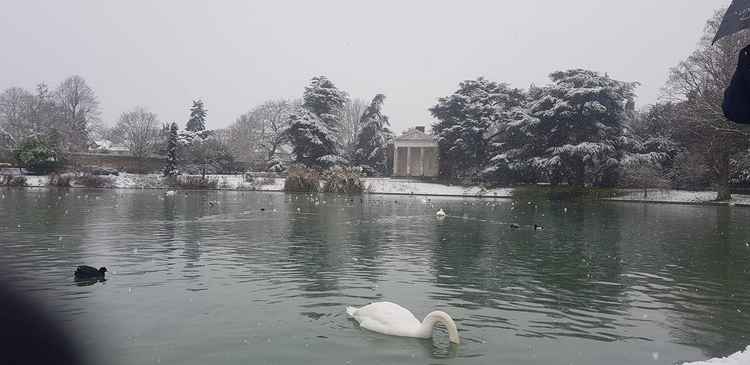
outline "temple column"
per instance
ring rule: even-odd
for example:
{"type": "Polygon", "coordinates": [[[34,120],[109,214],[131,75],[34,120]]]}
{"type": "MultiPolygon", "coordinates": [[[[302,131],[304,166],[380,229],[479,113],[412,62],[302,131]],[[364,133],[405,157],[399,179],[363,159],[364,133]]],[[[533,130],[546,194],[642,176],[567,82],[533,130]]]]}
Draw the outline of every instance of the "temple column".
{"type": "Polygon", "coordinates": [[[410,154],[411,156],[410,150],[411,152],[411,147],[405,147],[407,148],[406,169],[406,176],[411,176],[411,172],[410,169],[411,165],[411,161],[410,154]]]}
{"type": "Polygon", "coordinates": [[[423,177],[424,177],[424,147],[420,147],[420,176],[423,177]]]}
{"type": "Polygon", "coordinates": [[[398,145],[396,144],[394,144],[394,154],[393,171],[392,176],[398,176],[398,145]]]}

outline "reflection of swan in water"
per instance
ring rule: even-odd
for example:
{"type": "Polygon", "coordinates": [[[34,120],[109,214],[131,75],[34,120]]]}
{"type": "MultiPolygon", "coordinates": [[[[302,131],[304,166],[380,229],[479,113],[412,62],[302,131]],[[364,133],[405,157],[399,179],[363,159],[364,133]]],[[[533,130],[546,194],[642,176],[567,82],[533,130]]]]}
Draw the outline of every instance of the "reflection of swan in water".
{"type": "Polygon", "coordinates": [[[433,329],[436,324],[441,323],[447,328],[450,341],[456,344],[460,344],[460,339],[455,322],[452,319],[447,313],[440,311],[436,311],[429,313],[421,323],[410,311],[396,304],[387,302],[380,302],[371,304],[361,308],[347,307],[346,311],[353,318],[364,328],[376,332],[388,335],[404,337],[423,338],[432,338],[433,329]]]}

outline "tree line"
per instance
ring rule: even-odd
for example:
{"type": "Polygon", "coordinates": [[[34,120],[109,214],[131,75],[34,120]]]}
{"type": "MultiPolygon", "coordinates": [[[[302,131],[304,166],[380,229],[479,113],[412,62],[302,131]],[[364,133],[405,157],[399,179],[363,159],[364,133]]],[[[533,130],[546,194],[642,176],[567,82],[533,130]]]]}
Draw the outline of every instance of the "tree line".
{"type": "Polygon", "coordinates": [[[523,90],[482,78],[462,82],[453,94],[441,98],[430,111],[437,121],[432,127],[439,145],[441,162],[440,173],[444,178],[503,185],[534,183],[567,184],[573,186],[616,187],[671,187],[683,189],[716,188],[718,200],[729,200],[731,184],[750,184],[749,131],[727,120],[722,113],[723,94],[734,72],[739,52],[750,40],[746,32],[725,38],[713,45],[711,41],[719,26],[724,11],[718,11],[708,22],[697,48],[689,57],[670,70],[663,99],[641,110],[634,110],[637,83],[617,80],[605,74],[579,68],[551,73],[549,84],[523,90]]]}
{"type": "MultiPolygon", "coordinates": [[[[750,40],[745,32],[710,43],[720,23],[722,10],[710,19],[695,52],[670,70],[661,101],[640,110],[635,109],[637,82],[617,80],[604,73],[581,68],[552,72],[548,84],[521,89],[482,77],[461,82],[452,94],[439,98],[429,111],[435,120],[432,129],[439,147],[441,177],[447,180],[498,185],[545,183],[601,187],[671,187],[683,189],[716,188],[720,200],[729,199],[732,184],[750,184],[750,132],[724,119],[721,106],[724,91],[736,67],[738,53],[750,40]]],[[[260,170],[283,171],[289,161],[321,170],[338,165],[359,166],[370,175],[387,175],[387,146],[394,137],[387,117],[382,111],[386,96],[377,93],[370,102],[350,97],[325,76],[315,76],[303,90],[301,99],[268,101],[239,116],[230,127],[218,130],[206,130],[207,110],[202,100],[194,101],[183,131],[176,123],[160,123],[157,115],[140,106],[122,114],[113,127],[104,127],[99,118],[99,104],[93,91],[79,75],[68,78],[52,91],[41,83],[34,92],[12,87],[0,93],[0,150],[29,152],[23,158],[43,157],[50,161],[68,152],[85,151],[97,137],[128,145],[131,154],[142,159],[155,154],[168,157],[165,174],[230,172],[235,161],[253,161],[260,170]]]]}
{"type": "Polygon", "coordinates": [[[21,165],[37,172],[47,172],[60,167],[67,154],[91,151],[108,154],[109,144],[98,145],[99,140],[126,146],[129,154],[135,158],[166,157],[165,175],[184,174],[237,173],[236,161],[252,161],[256,168],[278,172],[285,171],[289,154],[294,162],[313,167],[324,168],[342,164],[354,164],[365,167],[370,174],[385,174],[385,149],[393,134],[388,128],[388,118],[380,112],[386,96],[378,93],[369,104],[360,99],[351,99],[324,76],[315,77],[305,89],[301,100],[275,100],[267,102],[240,116],[229,128],[214,130],[206,129],[208,112],[202,100],[194,100],[183,131],[176,122],[162,123],[156,113],[139,106],[125,112],[109,127],[100,120],[99,102],[93,90],[81,76],[71,76],[50,93],[46,84],[40,84],[34,93],[14,86],[0,93],[0,150],[6,158],[12,154],[21,165]]]}

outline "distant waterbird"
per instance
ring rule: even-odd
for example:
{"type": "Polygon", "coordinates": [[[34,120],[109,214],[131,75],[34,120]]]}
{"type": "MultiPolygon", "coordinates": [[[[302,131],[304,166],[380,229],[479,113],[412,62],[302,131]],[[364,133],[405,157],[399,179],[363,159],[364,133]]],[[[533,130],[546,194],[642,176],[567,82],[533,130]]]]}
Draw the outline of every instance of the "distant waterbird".
{"type": "Polygon", "coordinates": [[[436,214],[437,217],[440,218],[445,218],[447,215],[445,211],[441,208],[436,214]]]}
{"type": "Polygon", "coordinates": [[[171,197],[176,195],[176,191],[172,190],[170,190],[165,193],[165,196],[171,197]]]}
{"type": "Polygon", "coordinates": [[[359,323],[361,327],[371,331],[387,335],[402,337],[419,338],[433,338],[433,330],[436,324],[443,324],[447,329],[450,342],[460,345],[460,339],[455,321],[446,313],[441,311],[434,311],[428,314],[421,323],[408,309],[397,304],[388,302],[377,302],[360,308],[348,307],[346,309],[347,314],[359,323]]]}

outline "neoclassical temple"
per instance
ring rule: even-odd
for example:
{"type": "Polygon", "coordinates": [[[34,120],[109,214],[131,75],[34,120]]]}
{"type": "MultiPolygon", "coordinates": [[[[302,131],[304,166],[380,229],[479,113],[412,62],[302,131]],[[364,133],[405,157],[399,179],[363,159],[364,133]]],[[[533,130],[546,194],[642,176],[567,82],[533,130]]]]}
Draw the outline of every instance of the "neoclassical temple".
{"type": "Polygon", "coordinates": [[[393,177],[437,177],[439,172],[438,162],[439,157],[438,150],[438,144],[433,136],[425,132],[425,127],[418,127],[408,130],[394,140],[393,152],[394,156],[393,163],[393,177]]]}

